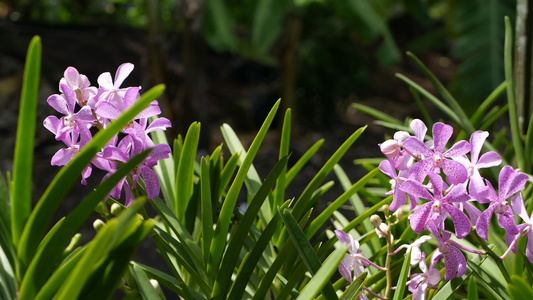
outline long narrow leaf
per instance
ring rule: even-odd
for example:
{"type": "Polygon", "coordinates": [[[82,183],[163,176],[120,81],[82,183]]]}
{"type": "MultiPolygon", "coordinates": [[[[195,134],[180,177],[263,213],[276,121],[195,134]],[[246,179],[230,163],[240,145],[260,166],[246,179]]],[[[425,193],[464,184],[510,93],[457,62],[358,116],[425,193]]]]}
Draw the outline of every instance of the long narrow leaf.
{"type": "Polygon", "coordinates": [[[30,214],[31,209],[33,157],[35,134],[36,114],[40,74],[41,62],[41,42],[40,37],[36,36],[31,39],[28,51],[25,66],[17,130],[13,166],[13,177],[11,215],[11,227],[13,244],[17,246],[26,222],[30,214]]]}
{"type": "Polygon", "coordinates": [[[250,147],[229,190],[220,212],[219,218],[216,225],[215,235],[210,252],[212,256],[208,270],[210,274],[213,270],[218,270],[221,259],[225,248],[226,238],[230,224],[230,221],[243,183],[247,175],[253,161],[266,134],[275,116],[280,103],[279,99],[267,116],[256,137],[250,147]]]}
{"type": "MultiPolygon", "coordinates": [[[[281,217],[291,237],[296,248],[308,270],[313,275],[318,277],[317,271],[318,272],[322,265],[316,254],[300,226],[289,210],[286,209],[281,212],[281,217]]],[[[320,284],[323,288],[323,294],[326,299],[338,299],[332,286],[331,283],[325,282],[320,284]]],[[[311,298],[303,298],[307,300],[311,298]]],[[[319,291],[313,290],[315,292],[319,291]]]]}
{"type": "Polygon", "coordinates": [[[196,153],[199,141],[200,131],[200,124],[195,122],[189,128],[186,135],[180,155],[175,185],[176,187],[176,192],[175,215],[182,224],[186,224],[186,215],[185,213],[188,207],[190,199],[193,193],[194,187],[194,166],[196,157],[196,153]]]}
{"type": "Polygon", "coordinates": [[[257,214],[282,171],[286,166],[288,158],[284,157],[276,164],[259,189],[250,203],[237,229],[233,235],[230,241],[214,286],[214,297],[225,297],[228,290],[230,279],[238,259],[238,254],[243,245],[243,244],[254,221],[257,217],[257,214]]]}
{"type": "Polygon", "coordinates": [[[307,284],[297,299],[305,300],[313,298],[320,293],[324,286],[327,286],[331,277],[337,270],[338,266],[342,260],[349,246],[345,246],[335,250],[324,262],[322,266],[316,273],[311,280],[307,284]]]}
{"type": "Polygon", "coordinates": [[[399,300],[403,299],[404,294],[406,287],[407,280],[410,272],[411,250],[408,250],[405,257],[403,262],[402,267],[396,286],[396,291],[395,289],[393,300],[399,300]]]}
{"type": "Polygon", "coordinates": [[[150,151],[145,151],[134,157],[120,168],[100,185],[79,204],[62,222],[57,230],[48,234],[43,241],[31,262],[21,284],[20,291],[21,298],[31,299],[48,278],[47,274],[51,273],[61,257],[63,251],[74,235],[88,218],[90,217],[97,204],[105,198],[117,183],[144,160],[150,151]]]}

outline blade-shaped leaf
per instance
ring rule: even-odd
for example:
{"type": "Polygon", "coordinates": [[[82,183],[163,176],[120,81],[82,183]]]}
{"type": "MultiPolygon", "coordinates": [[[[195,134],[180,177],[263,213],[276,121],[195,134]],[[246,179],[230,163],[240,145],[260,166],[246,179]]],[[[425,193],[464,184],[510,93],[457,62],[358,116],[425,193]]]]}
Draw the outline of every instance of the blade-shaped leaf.
{"type": "MultiPolygon", "coordinates": [[[[281,213],[281,217],[302,260],[311,274],[318,277],[318,272],[322,265],[316,254],[300,226],[289,210],[285,209],[279,213],[281,213]]],[[[323,294],[326,299],[338,299],[332,286],[328,281],[321,282],[320,281],[321,289],[323,286],[323,294]]],[[[310,293],[313,293],[313,298],[321,290],[315,290],[315,286],[310,293]]],[[[340,259],[336,264],[335,269],[340,262],[340,259]]],[[[327,279],[327,280],[331,277],[331,273],[327,279]]],[[[302,299],[311,299],[309,297],[302,299]]],[[[303,291],[300,296],[304,295],[303,291]]],[[[344,248],[343,254],[346,250],[344,248]]]]}
{"type": "Polygon", "coordinates": [[[13,244],[17,246],[26,222],[30,214],[31,209],[33,157],[35,134],[36,114],[40,74],[41,62],[41,42],[40,37],[34,36],[31,41],[28,50],[25,66],[17,130],[14,154],[12,186],[12,198],[11,215],[11,227],[13,244]]]}

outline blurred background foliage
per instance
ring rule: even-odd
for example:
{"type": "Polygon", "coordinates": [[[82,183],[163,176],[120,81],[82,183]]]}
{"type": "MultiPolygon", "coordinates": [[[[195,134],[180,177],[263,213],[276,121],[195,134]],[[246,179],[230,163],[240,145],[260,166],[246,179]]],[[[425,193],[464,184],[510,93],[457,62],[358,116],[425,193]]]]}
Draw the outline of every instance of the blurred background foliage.
{"type": "MultiPolygon", "coordinates": [[[[396,86],[403,85],[393,77],[394,72],[415,72],[403,54],[410,50],[423,59],[433,60],[442,71],[443,80],[466,109],[477,106],[503,79],[503,15],[515,18],[516,0],[235,0],[0,0],[0,24],[27,23],[50,26],[107,26],[144,31],[147,36],[146,42],[150,84],[164,82],[170,86],[163,100],[166,117],[182,121],[180,128],[186,128],[194,119],[208,124],[215,113],[206,108],[213,104],[213,74],[225,74],[221,70],[233,61],[232,82],[246,86],[246,92],[234,97],[241,98],[241,105],[233,106],[236,111],[241,107],[253,127],[253,119],[261,120],[276,99],[281,96],[284,107],[295,107],[297,123],[307,128],[320,128],[337,124],[339,112],[345,110],[349,103],[378,95],[394,102],[410,101],[408,96],[401,96],[396,86]],[[172,76],[173,57],[178,57],[178,76],[172,76]],[[209,57],[219,57],[220,66],[213,66],[209,57]],[[237,61],[248,68],[235,67],[237,61]]],[[[4,40],[0,50],[9,42],[4,40]]]]}

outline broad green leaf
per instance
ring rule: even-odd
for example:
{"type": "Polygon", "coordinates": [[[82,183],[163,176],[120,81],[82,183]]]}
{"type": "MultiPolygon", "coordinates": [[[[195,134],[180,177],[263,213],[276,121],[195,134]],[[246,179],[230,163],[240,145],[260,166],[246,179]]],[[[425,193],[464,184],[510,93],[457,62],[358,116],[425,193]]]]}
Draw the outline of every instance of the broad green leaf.
{"type": "MultiPolygon", "coordinates": [[[[285,209],[280,211],[281,217],[301,258],[309,272],[314,276],[319,276],[318,272],[322,265],[320,261],[300,226],[289,210],[285,209]]],[[[331,284],[325,281],[320,283],[323,294],[326,299],[338,299],[331,284]]],[[[321,291],[314,290],[307,293],[317,293],[321,291]]],[[[328,281],[332,274],[330,274],[327,279],[328,281]]],[[[337,267],[340,261],[334,266],[337,267]]],[[[311,298],[302,298],[306,300],[311,298]]],[[[303,291],[301,296],[304,294],[303,291]]],[[[325,261],[324,265],[326,265],[325,261]]]]}
{"type": "Polygon", "coordinates": [[[30,42],[25,65],[17,130],[13,165],[11,219],[11,232],[13,245],[18,245],[24,227],[30,215],[32,199],[32,183],[33,155],[35,139],[35,133],[36,115],[38,95],[41,63],[41,38],[35,35],[30,42]]]}
{"type": "Polygon", "coordinates": [[[208,273],[210,273],[214,270],[218,270],[219,266],[225,247],[228,230],[235,206],[244,181],[247,176],[249,170],[263,140],[275,116],[280,103],[279,99],[269,113],[251,145],[237,173],[233,182],[230,187],[222,206],[218,221],[216,225],[215,236],[210,250],[211,256],[210,263],[208,269],[208,273]]]}
{"type": "Polygon", "coordinates": [[[284,157],[276,164],[259,189],[250,203],[235,232],[232,236],[220,267],[214,287],[214,297],[226,297],[232,274],[238,259],[238,254],[244,243],[250,229],[257,217],[257,215],[260,209],[279,176],[286,166],[288,158],[284,157]]]}
{"type": "Polygon", "coordinates": [[[342,260],[349,246],[345,246],[335,250],[324,262],[320,268],[312,278],[306,285],[297,299],[304,300],[313,298],[320,293],[321,290],[328,284],[330,279],[335,272],[337,272],[338,266],[342,260]]]}
{"type": "Polygon", "coordinates": [[[70,188],[80,176],[82,170],[86,167],[97,152],[114,136],[121,130],[136,116],[147,106],[162,93],[164,89],[164,85],[159,85],[146,92],[131,108],[126,111],[117,119],[109,124],[107,129],[100,131],[94,135],[93,139],[83,147],[77,155],[65,166],[60,170],[46,190],[29,217],[21,237],[18,248],[18,253],[21,263],[21,277],[34,254],[38,245],[45,233],[49,223],[62,200],[70,188]]]}
{"type": "Polygon", "coordinates": [[[117,183],[144,160],[150,151],[146,151],[134,157],[128,162],[122,166],[91,193],[60,223],[53,227],[54,231],[50,231],[43,240],[29,266],[21,284],[20,291],[21,298],[31,299],[37,293],[48,277],[47,275],[52,273],[53,269],[59,262],[63,251],[73,237],[79,229],[92,214],[97,204],[105,199],[106,195],[115,187],[117,183]]]}

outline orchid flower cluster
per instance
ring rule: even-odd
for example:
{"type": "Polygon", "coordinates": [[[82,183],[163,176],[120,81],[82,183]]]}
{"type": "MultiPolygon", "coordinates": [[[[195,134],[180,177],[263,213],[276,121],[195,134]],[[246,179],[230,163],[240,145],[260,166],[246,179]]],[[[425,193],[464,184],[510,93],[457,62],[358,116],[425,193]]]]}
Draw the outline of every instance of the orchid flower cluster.
{"type": "MultiPolygon", "coordinates": [[[[385,175],[389,176],[392,190],[386,194],[393,195],[392,203],[385,209],[397,212],[412,211],[408,217],[412,230],[419,235],[426,229],[432,236],[424,235],[410,245],[403,245],[388,255],[393,255],[403,248],[409,248],[411,252],[411,266],[418,266],[422,273],[412,274],[408,283],[409,291],[413,293],[413,299],[426,299],[428,289],[435,289],[441,280],[439,272],[435,268],[439,260],[443,260],[445,269],[444,279],[448,280],[465,275],[467,264],[462,250],[481,255],[486,252],[467,248],[452,239],[452,231],[457,239],[463,239],[474,229],[482,239],[488,240],[489,224],[492,218],[496,217],[498,225],[505,230],[508,249],[503,255],[502,260],[510,251],[517,252],[517,242],[520,236],[527,235],[526,257],[533,263],[533,215],[528,217],[521,192],[530,177],[509,166],[504,166],[499,173],[498,193],[489,181],[481,176],[480,169],[492,167],[500,165],[502,160],[496,152],[492,151],[480,155],[484,143],[488,136],[486,131],[473,132],[469,141],[459,141],[446,150],[446,146],[453,133],[453,128],[449,125],[438,122],[433,125],[433,141],[425,141],[427,128],[421,120],[415,119],[409,124],[415,136],[403,131],[396,132],[392,138],[379,145],[382,153],[388,158],[380,163],[379,168],[385,175]],[[420,250],[420,246],[431,239],[436,239],[436,248],[428,261],[427,254],[420,250]],[[525,222],[517,226],[514,213],[525,222]],[[482,212],[476,202],[480,204],[489,204],[487,208],[482,212]],[[446,225],[445,220],[449,217],[452,221],[446,225]],[[411,199],[408,207],[406,199],[411,199]]],[[[344,269],[352,267],[355,273],[360,274],[369,263],[359,257],[360,264],[356,265],[348,253],[339,268],[340,273],[350,282],[355,279],[344,269]]],[[[373,220],[378,236],[393,239],[390,233],[390,222],[386,224],[373,220]]],[[[347,244],[348,238],[337,232],[338,240],[347,244]]]]}
{"type": "MultiPolygon", "coordinates": [[[[68,67],[59,83],[60,94],[51,95],[47,100],[48,104],[63,116],[59,117],[49,116],[44,121],[44,127],[54,134],[57,141],[63,142],[66,147],[57,151],[50,161],[52,165],[61,166],[66,165],[92,138],[92,132],[104,129],[124,111],[131,107],[140,97],[141,86],[121,88],[122,83],[133,70],[134,65],[130,63],[124,63],[118,67],[113,81],[110,72],[102,73],[97,80],[99,87],[91,86],[88,78],[73,67],[68,67]]],[[[165,130],[172,125],[167,118],[158,118],[149,124],[148,119],[161,113],[158,103],[155,99],[150,105],[139,114],[93,158],[91,162],[82,172],[81,184],[87,184],[86,179],[91,175],[93,167],[106,171],[105,179],[115,172],[120,164],[127,162],[130,158],[148,149],[152,150],[144,161],[117,184],[110,193],[113,198],[119,199],[123,190],[125,195],[125,205],[129,206],[134,200],[134,193],[141,178],[143,179],[146,195],[151,199],[159,196],[160,188],[158,177],[152,169],[160,160],[168,157],[171,150],[167,144],[155,144],[147,134],[157,130],[165,130]]]]}

